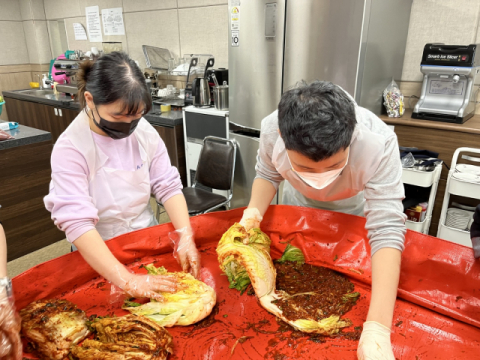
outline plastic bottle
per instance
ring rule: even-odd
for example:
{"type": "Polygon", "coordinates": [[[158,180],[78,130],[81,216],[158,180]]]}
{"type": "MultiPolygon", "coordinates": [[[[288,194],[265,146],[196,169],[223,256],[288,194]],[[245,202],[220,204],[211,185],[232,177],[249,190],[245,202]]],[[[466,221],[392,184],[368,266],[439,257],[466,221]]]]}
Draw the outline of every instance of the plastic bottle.
{"type": "Polygon", "coordinates": [[[49,80],[47,76],[47,74],[43,74],[42,83],[42,85],[43,89],[47,89],[48,87],[48,83],[47,83],[49,80]]]}
{"type": "Polygon", "coordinates": [[[422,209],[420,221],[423,222],[425,219],[428,206],[428,202],[422,202],[424,203],[419,203],[418,206],[422,207],[422,209]]]}

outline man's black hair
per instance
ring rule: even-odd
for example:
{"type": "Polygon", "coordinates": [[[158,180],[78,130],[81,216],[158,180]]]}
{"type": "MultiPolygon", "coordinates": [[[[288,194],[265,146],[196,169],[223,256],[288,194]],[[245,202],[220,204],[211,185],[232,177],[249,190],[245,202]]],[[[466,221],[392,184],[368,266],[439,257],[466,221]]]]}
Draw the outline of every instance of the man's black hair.
{"type": "Polygon", "coordinates": [[[326,159],[349,146],[356,125],[356,121],[354,104],[345,92],[339,87],[330,82],[324,81],[315,81],[310,84],[303,83],[295,88],[284,93],[278,107],[279,129],[286,148],[299,153],[316,162],[326,159]]]}

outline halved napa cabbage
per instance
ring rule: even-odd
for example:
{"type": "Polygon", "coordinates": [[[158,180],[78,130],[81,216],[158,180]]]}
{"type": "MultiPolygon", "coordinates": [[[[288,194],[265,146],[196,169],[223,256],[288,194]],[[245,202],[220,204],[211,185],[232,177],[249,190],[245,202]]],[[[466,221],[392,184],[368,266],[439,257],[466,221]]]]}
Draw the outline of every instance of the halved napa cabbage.
{"type": "MultiPolygon", "coordinates": [[[[268,311],[302,332],[330,335],[338,333],[340,329],[351,325],[351,321],[347,319],[341,319],[336,315],[317,321],[313,319],[301,319],[293,321],[287,319],[279,308],[272,301],[289,295],[283,292],[275,290],[276,271],[270,256],[270,238],[259,229],[253,229],[247,232],[242,225],[235,223],[222,237],[217,247],[218,260],[221,268],[226,274],[230,282],[230,287],[242,290],[251,282],[262,307],[268,311]]],[[[281,259],[288,261],[304,262],[303,253],[297,248],[289,246],[281,259]]]]}
{"type": "Polygon", "coordinates": [[[216,302],[216,293],[211,287],[201,281],[197,280],[190,274],[181,272],[171,273],[167,271],[164,267],[157,268],[152,264],[145,267],[150,275],[169,275],[175,277],[179,283],[179,289],[176,293],[160,292],[165,299],[162,303],[152,299],[151,302],[142,305],[130,302],[126,302],[124,308],[134,314],[138,315],[142,315],[156,322],[163,327],[171,327],[175,325],[187,326],[195,323],[203,319],[210,314],[216,302]]]}

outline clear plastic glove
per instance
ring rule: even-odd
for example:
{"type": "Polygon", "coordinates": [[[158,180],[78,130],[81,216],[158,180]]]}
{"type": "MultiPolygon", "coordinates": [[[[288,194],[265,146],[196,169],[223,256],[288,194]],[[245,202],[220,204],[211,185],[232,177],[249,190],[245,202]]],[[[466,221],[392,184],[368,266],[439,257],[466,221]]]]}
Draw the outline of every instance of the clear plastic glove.
{"type": "Polygon", "coordinates": [[[22,359],[23,354],[22,347],[22,343],[20,338],[21,320],[15,309],[13,299],[6,297],[0,299],[0,359],[17,360],[22,359]]]}
{"type": "Polygon", "coordinates": [[[158,301],[163,301],[164,297],[157,292],[176,292],[178,283],[176,279],[171,276],[159,275],[144,275],[130,274],[127,279],[122,279],[122,283],[118,286],[130,296],[136,298],[147,298],[154,299],[158,301]]]}
{"type": "Polygon", "coordinates": [[[169,233],[169,236],[172,242],[172,245],[174,249],[173,255],[181,266],[183,271],[184,272],[188,272],[198,279],[200,275],[201,264],[200,261],[200,255],[196,247],[192,230],[186,227],[169,233]]]}
{"type": "Polygon", "coordinates": [[[248,208],[243,211],[245,212],[244,213],[242,219],[241,218],[240,225],[241,225],[248,231],[253,228],[259,228],[260,224],[263,219],[263,218],[258,209],[256,208],[248,208]]]}
{"type": "Polygon", "coordinates": [[[368,321],[364,323],[357,351],[358,360],[395,360],[395,358],[392,349],[390,337],[391,335],[391,330],[387,327],[377,322],[372,321],[368,321]]]}

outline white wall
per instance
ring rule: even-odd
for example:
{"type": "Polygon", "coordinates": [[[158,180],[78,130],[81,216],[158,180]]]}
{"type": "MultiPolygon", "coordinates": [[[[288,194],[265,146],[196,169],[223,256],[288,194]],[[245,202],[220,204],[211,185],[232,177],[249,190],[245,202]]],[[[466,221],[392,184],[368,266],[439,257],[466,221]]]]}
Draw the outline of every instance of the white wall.
{"type": "Polygon", "coordinates": [[[0,61],[0,65],[10,65],[27,64],[30,62],[26,42],[24,31],[22,14],[19,1],[14,0],[0,0],[0,28],[1,40],[0,61]]]}
{"type": "MultiPolygon", "coordinates": [[[[33,75],[43,72],[52,56],[48,38],[47,20],[65,19],[69,48],[87,50],[94,46],[101,48],[102,44],[74,40],[73,23],[79,22],[85,25],[85,7],[95,5],[102,8],[122,7],[126,32],[125,36],[104,36],[104,41],[121,41],[125,50],[144,67],[145,63],[141,45],[149,45],[167,48],[177,57],[192,53],[212,53],[216,60],[216,67],[228,67],[228,0],[53,0],[0,0],[0,34],[2,34],[2,48],[0,52],[0,91],[20,87],[26,87],[30,78],[28,74],[29,68],[18,68],[19,64],[31,65],[35,63],[38,68],[31,68],[33,75]]],[[[480,0],[413,0],[402,78],[398,80],[406,96],[419,95],[421,86],[420,62],[424,45],[429,42],[443,42],[449,44],[467,44],[480,42],[480,0]]]]}
{"type": "Polygon", "coordinates": [[[125,36],[103,36],[103,41],[118,41],[122,42],[123,49],[129,53],[131,57],[139,62],[142,68],[146,66],[141,45],[150,45],[169,49],[177,58],[190,53],[209,53],[214,55],[217,67],[228,67],[228,0],[146,0],[142,1],[128,0],[71,0],[67,1],[49,0],[44,0],[46,20],[65,19],[69,49],[89,50],[93,45],[101,50],[101,43],[92,43],[88,41],[75,41],[73,30],[73,23],[78,22],[83,24],[86,29],[85,7],[89,6],[98,5],[100,10],[107,8],[122,7],[125,26],[125,36]]]}

